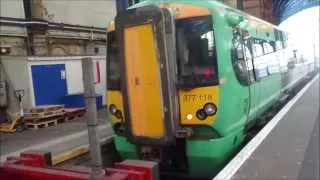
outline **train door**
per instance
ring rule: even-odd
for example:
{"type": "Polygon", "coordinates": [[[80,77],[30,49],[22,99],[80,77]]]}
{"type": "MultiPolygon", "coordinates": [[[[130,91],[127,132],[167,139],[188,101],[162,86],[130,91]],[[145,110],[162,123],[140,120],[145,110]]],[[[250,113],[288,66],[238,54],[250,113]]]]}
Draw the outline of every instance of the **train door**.
{"type": "Polygon", "coordinates": [[[143,144],[164,144],[173,143],[175,139],[175,129],[178,110],[176,94],[175,81],[176,76],[175,71],[175,56],[171,50],[175,48],[174,39],[174,22],[173,18],[168,10],[159,8],[154,6],[133,9],[120,13],[116,18],[116,31],[120,46],[119,56],[123,72],[121,75],[122,90],[124,106],[125,122],[126,133],[129,140],[134,143],[143,144]]]}
{"type": "Polygon", "coordinates": [[[247,119],[250,120],[254,119],[257,115],[258,106],[260,101],[260,90],[261,92],[260,84],[256,82],[256,72],[254,60],[255,60],[252,39],[248,31],[244,30],[238,32],[238,36],[240,44],[237,47],[237,57],[238,61],[242,63],[243,68],[241,75],[242,79],[239,79],[242,85],[247,87],[248,89],[248,97],[246,102],[245,103],[247,115],[247,119]]]}
{"type": "Polygon", "coordinates": [[[252,54],[250,50],[248,37],[246,36],[246,32],[244,31],[240,31],[239,29],[235,29],[233,37],[232,59],[234,60],[233,65],[236,76],[239,82],[246,90],[246,91],[243,95],[243,103],[244,111],[247,120],[250,120],[250,117],[249,117],[252,105],[255,99],[252,99],[252,93],[253,95],[255,89],[251,85],[254,80],[253,71],[254,70],[252,62],[252,54]]]}
{"type": "Polygon", "coordinates": [[[255,59],[257,58],[256,54],[256,50],[254,44],[254,42],[252,38],[249,38],[244,40],[244,48],[246,56],[247,62],[246,60],[247,64],[250,82],[249,83],[249,89],[250,93],[249,94],[250,98],[249,119],[253,119],[256,118],[258,112],[257,112],[260,101],[261,91],[260,83],[256,81],[257,79],[256,74],[255,59]]]}

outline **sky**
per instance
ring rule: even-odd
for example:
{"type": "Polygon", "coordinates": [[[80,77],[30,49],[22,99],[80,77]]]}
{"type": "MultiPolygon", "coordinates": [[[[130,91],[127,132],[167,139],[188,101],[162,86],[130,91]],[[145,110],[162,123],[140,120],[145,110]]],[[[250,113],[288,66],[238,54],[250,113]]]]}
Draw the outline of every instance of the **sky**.
{"type": "Polygon", "coordinates": [[[318,58],[319,56],[319,43],[320,39],[319,35],[320,31],[319,27],[320,25],[320,7],[312,7],[314,8],[309,8],[302,11],[290,17],[281,23],[279,27],[289,33],[289,39],[288,41],[291,46],[299,51],[299,53],[303,54],[308,57],[315,57],[313,56],[315,53],[318,58]]]}

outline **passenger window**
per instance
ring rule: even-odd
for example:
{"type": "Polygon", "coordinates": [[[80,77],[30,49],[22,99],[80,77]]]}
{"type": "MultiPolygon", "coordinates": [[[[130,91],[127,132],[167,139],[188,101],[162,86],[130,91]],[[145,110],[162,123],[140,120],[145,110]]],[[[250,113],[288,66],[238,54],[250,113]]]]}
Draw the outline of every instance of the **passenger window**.
{"type": "Polygon", "coordinates": [[[259,57],[263,55],[264,53],[263,54],[263,49],[260,43],[255,42],[253,46],[253,51],[254,57],[259,57]]]}
{"type": "Polygon", "coordinates": [[[271,41],[269,42],[272,48],[272,52],[275,52],[276,50],[275,45],[275,41],[271,41]]]}
{"type": "Polygon", "coordinates": [[[282,45],[284,49],[288,46],[287,41],[287,35],[283,32],[280,33],[281,35],[280,34],[282,45]]]}
{"type": "Polygon", "coordinates": [[[276,41],[275,43],[275,47],[276,51],[281,50],[282,49],[282,45],[281,41],[276,41]]]}
{"type": "Polygon", "coordinates": [[[263,45],[264,54],[268,54],[273,52],[273,48],[270,44],[269,42],[264,42],[263,45]]]}
{"type": "MultiPolygon", "coordinates": [[[[268,63],[263,61],[260,62],[256,64],[255,63],[255,68],[256,78],[260,80],[265,77],[269,75],[268,70],[268,63]]],[[[261,58],[260,60],[262,60],[261,58]]]]}
{"type": "Polygon", "coordinates": [[[279,73],[280,71],[280,66],[278,62],[272,61],[274,62],[271,62],[268,66],[268,73],[271,74],[279,73]]]}
{"type": "Polygon", "coordinates": [[[251,83],[255,81],[254,69],[253,64],[253,60],[252,53],[249,48],[250,47],[249,42],[250,44],[250,41],[246,41],[248,42],[245,42],[244,49],[246,64],[247,68],[249,74],[250,82],[251,83]]]}
{"type": "Polygon", "coordinates": [[[268,50],[265,44],[261,42],[263,41],[262,40],[256,39],[254,40],[253,49],[254,57],[255,57],[253,61],[254,67],[254,71],[256,80],[259,80],[267,76],[268,76],[268,69],[267,71],[268,66],[268,62],[265,62],[266,58],[263,56],[268,50]]]}

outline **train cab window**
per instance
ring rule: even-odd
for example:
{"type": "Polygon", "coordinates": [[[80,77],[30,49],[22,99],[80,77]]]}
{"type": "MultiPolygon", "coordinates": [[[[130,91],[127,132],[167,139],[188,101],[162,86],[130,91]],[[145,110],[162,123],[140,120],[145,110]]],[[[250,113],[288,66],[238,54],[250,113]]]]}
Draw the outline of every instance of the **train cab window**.
{"type": "Polygon", "coordinates": [[[120,63],[118,60],[117,56],[118,50],[116,38],[116,33],[114,32],[109,32],[107,36],[107,73],[108,71],[107,78],[107,88],[110,90],[120,90],[120,63]]]}
{"type": "Polygon", "coordinates": [[[204,17],[200,17],[185,19],[181,19],[176,21],[176,45],[177,53],[178,75],[179,83],[181,87],[190,87],[218,85],[218,79],[217,58],[215,42],[214,38],[213,25],[211,16],[206,16],[204,17]]]}

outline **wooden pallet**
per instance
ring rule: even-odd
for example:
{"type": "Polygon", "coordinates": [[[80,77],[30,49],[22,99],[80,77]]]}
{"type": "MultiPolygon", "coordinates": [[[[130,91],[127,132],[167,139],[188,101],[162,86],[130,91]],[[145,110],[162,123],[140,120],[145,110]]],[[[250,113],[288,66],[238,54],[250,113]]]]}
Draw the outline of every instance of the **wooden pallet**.
{"type": "Polygon", "coordinates": [[[25,118],[24,121],[28,123],[37,123],[49,121],[53,120],[57,120],[59,122],[64,122],[66,117],[65,114],[66,113],[61,113],[63,114],[55,114],[57,115],[41,118],[25,118]]]}
{"type": "Polygon", "coordinates": [[[74,120],[80,118],[84,116],[86,111],[84,108],[65,108],[65,116],[67,121],[68,121],[74,120]]]}
{"type": "Polygon", "coordinates": [[[42,106],[38,106],[25,110],[25,112],[30,113],[39,113],[46,112],[55,111],[62,110],[64,109],[64,105],[44,105],[42,106]]]}
{"type": "Polygon", "coordinates": [[[56,119],[57,120],[52,120],[46,121],[35,123],[26,123],[27,128],[30,129],[36,130],[40,128],[44,128],[52,126],[54,126],[58,125],[58,120],[56,119]]]}
{"type": "Polygon", "coordinates": [[[61,116],[63,116],[65,113],[63,109],[59,110],[56,110],[44,112],[34,113],[24,113],[24,118],[25,120],[34,119],[42,119],[54,117],[61,116]]]}

